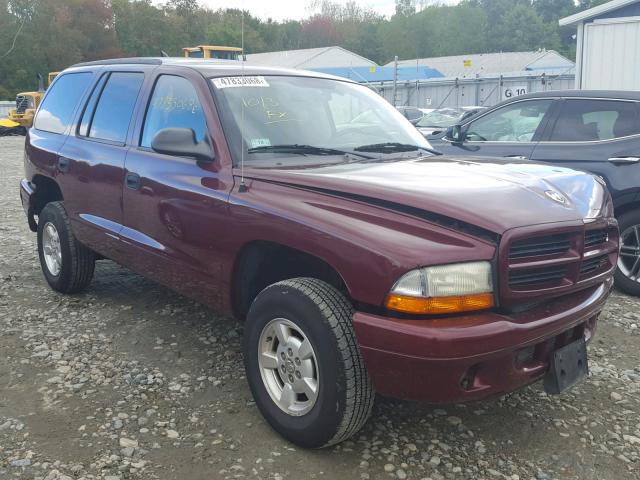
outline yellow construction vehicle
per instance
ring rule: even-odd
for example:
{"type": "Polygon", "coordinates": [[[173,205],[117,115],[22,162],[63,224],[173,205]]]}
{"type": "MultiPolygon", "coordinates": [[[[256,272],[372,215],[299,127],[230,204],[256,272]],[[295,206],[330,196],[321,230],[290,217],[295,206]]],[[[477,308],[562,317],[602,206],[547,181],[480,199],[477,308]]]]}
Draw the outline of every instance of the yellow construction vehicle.
{"type": "Polygon", "coordinates": [[[201,45],[194,47],[186,47],[182,49],[186,58],[216,59],[231,60],[239,60],[239,57],[242,53],[242,48],[225,46],[218,46],[201,45]]]}
{"type": "MultiPolygon", "coordinates": [[[[38,75],[39,79],[39,86],[38,91],[22,92],[18,93],[16,97],[16,108],[9,111],[8,116],[9,120],[18,124],[23,127],[28,128],[32,126],[35,113],[42,100],[45,91],[43,79],[41,75],[38,75]]],[[[61,72],[50,72],[48,75],[48,86],[52,83],[53,79],[61,72]]]]}

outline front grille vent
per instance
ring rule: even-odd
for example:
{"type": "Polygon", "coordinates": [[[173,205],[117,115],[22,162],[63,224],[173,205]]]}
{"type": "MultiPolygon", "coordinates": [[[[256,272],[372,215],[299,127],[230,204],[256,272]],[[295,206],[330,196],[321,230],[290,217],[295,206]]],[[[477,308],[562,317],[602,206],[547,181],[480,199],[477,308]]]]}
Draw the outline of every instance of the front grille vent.
{"type": "Polygon", "coordinates": [[[16,107],[17,113],[22,114],[24,114],[29,105],[29,98],[26,96],[22,95],[18,95],[16,98],[16,107]]]}
{"type": "Polygon", "coordinates": [[[509,278],[509,285],[512,287],[527,286],[536,285],[560,281],[567,275],[567,267],[563,265],[563,266],[548,268],[511,272],[509,278]]]}
{"type": "Polygon", "coordinates": [[[554,255],[566,253],[570,247],[569,237],[566,235],[553,235],[515,242],[511,246],[509,252],[509,259],[515,259],[527,257],[547,255],[554,255]]]}
{"type": "Polygon", "coordinates": [[[608,234],[607,230],[602,229],[600,230],[593,230],[585,232],[585,248],[590,248],[604,243],[608,241],[608,234]]]}
{"type": "Polygon", "coordinates": [[[597,270],[604,266],[608,261],[606,255],[586,260],[582,262],[580,269],[580,274],[583,275],[588,274],[597,270]]]}

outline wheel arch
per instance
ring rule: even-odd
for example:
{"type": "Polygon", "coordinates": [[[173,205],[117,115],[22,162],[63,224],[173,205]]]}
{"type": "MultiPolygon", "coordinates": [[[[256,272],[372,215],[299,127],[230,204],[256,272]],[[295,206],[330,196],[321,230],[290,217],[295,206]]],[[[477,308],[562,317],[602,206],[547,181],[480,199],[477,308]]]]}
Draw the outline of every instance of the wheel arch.
{"type": "Polygon", "coordinates": [[[319,279],[333,286],[343,293],[352,304],[353,300],[347,283],[337,269],[324,259],[314,254],[281,243],[263,240],[256,240],[243,245],[235,258],[232,272],[231,285],[231,304],[234,315],[243,320],[254,298],[266,287],[279,281],[297,277],[309,277],[319,279]]]}
{"type": "Polygon", "coordinates": [[[634,201],[627,203],[626,203],[615,208],[615,214],[616,218],[630,211],[636,210],[640,210],[640,200],[634,200],[634,201]]]}
{"type": "Polygon", "coordinates": [[[35,215],[39,215],[47,203],[64,200],[62,192],[57,182],[53,179],[43,175],[35,174],[31,182],[35,187],[35,192],[32,204],[33,212],[35,215]]]}

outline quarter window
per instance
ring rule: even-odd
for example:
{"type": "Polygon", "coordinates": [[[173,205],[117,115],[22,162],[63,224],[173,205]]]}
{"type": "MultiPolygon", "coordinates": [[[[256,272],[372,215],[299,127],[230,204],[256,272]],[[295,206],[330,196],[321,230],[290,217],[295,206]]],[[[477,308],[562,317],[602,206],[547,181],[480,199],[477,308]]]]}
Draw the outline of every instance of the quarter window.
{"type": "Polygon", "coordinates": [[[633,135],[640,133],[640,121],[635,103],[622,101],[569,99],[563,102],[562,109],[556,122],[550,140],[554,141],[593,141],[606,140],[633,135]]]}
{"type": "Polygon", "coordinates": [[[523,101],[508,105],[485,115],[472,122],[466,132],[466,139],[472,141],[530,142],[539,128],[553,100],[536,100],[534,101],[523,101]]]}
{"type": "Polygon", "coordinates": [[[99,82],[89,101],[81,123],[80,134],[92,138],[121,143],[125,142],[127,133],[138,95],[144,79],[144,74],[135,72],[115,72],[110,74],[100,93],[101,83],[99,82]],[[92,107],[98,94],[100,96],[94,111],[92,107]]]}
{"type": "Polygon", "coordinates": [[[72,117],[77,105],[89,86],[93,74],[89,72],[77,73],[61,75],[50,88],[43,101],[34,122],[34,127],[39,130],[60,134],[64,133],[72,121],[72,117]]]}
{"type": "Polygon", "coordinates": [[[197,142],[205,140],[206,130],[206,123],[203,111],[195,89],[189,81],[181,77],[170,75],[163,75],[158,78],[147,111],[140,145],[149,148],[154,137],[158,131],[167,128],[191,128],[195,133],[197,142]]]}

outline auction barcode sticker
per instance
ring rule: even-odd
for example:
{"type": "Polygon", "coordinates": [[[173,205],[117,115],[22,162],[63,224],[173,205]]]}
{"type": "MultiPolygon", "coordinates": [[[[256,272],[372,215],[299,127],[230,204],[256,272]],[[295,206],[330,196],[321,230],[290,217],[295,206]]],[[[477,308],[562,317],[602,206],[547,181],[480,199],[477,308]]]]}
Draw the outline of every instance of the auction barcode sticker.
{"type": "Polygon", "coordinates": [[[269,87],[268,83],[263,76],[236,76],[234,77],[227,77],[213,78],[212,81],[215,87],[219,89],[225,88],[236,87],[269,87]]]}

